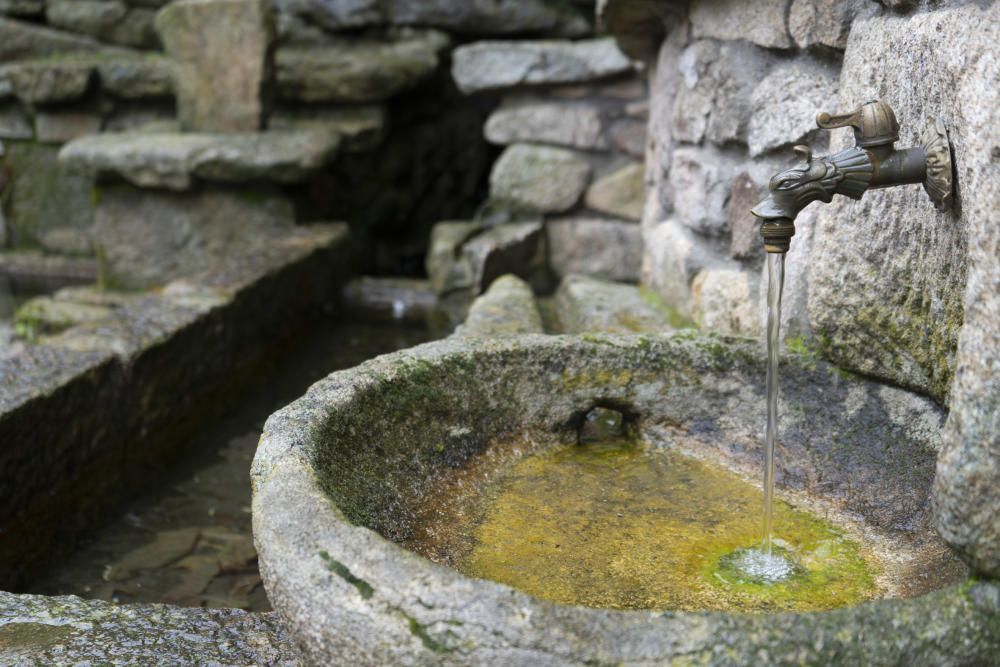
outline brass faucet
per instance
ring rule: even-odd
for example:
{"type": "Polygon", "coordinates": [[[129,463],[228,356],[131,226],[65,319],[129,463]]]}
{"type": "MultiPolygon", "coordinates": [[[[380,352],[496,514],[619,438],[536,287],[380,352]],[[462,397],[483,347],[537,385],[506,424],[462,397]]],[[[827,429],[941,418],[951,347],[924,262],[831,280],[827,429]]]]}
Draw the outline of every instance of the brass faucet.
{"type": "Polygon", "coordinates": [[[823,111],[816,116],[817,127],[827,130],[849,126],[854,128],[855,146],[828,156],[813,157],[808,146],[798,145],[793,149],[803,157],[803,162],[776,174],[770,181],[768,197],[752,209],[753,214],[762,219],[761,230],[767,253],[786,253],[795,231],[794,221],[798,213],[810,203],[817,200],[829,203],[835,193],[859,200],[867,190],[921,182],[938,210],[948,210],[952,204],[952,160],[946,128],[940,119],[933,122],[923,136],[921,147],[897,149],[893,146],[898,137],[899,126],[892,108],[884,101],[872,101],[847,114],[832,115],[823,111]]]}

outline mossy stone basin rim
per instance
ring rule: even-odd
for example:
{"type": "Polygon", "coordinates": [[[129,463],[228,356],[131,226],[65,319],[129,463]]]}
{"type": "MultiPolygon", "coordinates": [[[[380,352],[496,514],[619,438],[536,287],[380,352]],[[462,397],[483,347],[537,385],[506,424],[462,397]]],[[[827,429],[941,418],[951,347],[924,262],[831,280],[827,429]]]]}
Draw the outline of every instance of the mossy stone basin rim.
{"type": "Polygon", "coordinates": [[[255,539],[268,596],[309,665],[418,665],[737,664],[766,655],[770,664],[987,664],[1000,650],[1000,591],[988,582],[960,583],[962,568],[928,529],[929,500],[942,414],[930,402],[903,391],[843,377],[824,364],[805,356],[789,356],[782,367],[783,415],[778,481],[786,496],[836,515],[851,516],[862,538],[908,555],[887,568],[920,575],[882,583],[889,594],[913,595],[818,613],[755,615],[698,612],[620,611],[557,605],[491,581],[470,578],[402,548],[417,515],[416,504],[443,470],[452,469],[487,449],[492,441],[527,431],[564,442],[573,437],[585,413],[596,404],[623,410],[647,442],[681,434],[693,454],[749,474],[757,470],[764,367],[760,342],[681,333],[659,336],[524,336],[498,340],[452,338],[375,359],[354,369],[330,375],[268,421],[252,470],[255,539]]]}

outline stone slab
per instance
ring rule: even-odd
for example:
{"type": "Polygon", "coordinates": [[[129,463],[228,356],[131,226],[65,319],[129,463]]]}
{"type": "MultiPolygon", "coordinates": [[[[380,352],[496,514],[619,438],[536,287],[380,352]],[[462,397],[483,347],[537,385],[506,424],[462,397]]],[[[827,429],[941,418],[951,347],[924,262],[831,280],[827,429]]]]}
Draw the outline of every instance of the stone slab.
{"type": "Polygon", "coordinates": [[[0,18],[0,62],[8,62],[36,58],[43,58],[59,54],[89,52],[105,50],[109,48],[93,39],[44,27],[34,23],[6,18],[0,18]]]}
{"type": "Polygon", "coordinates": [[[237,183],[257,180],[284,183],[299,182],[331,161],[337,153],[341,142],[340,134],[330,129],[305,130],[234,134],[133,132],[127,133],[108,133],[84,137],[68,144],[61,150],[59,160],[67,168],[99,177],[115,176],[140,187],[185,190],[191,188],[196,179],[216,182],[237,183]]]}
{"type": "Polygon", "coordinates": [[[629,71],[632,67],[630,61],[620,52],[611,38],[600,38],[573,42],[556,40],[534,41],[484,41],[458,47],[453,53],[452,75],[460,90],[466,94],[507,89],[522,86],[589,82],[629,71]]]}
{"type": "Polygon", "coordinates": [[[591,175],[591,167],[584,158],[566,149],[525,144],[515,144],[508,147],[494,164],[490,176],[490,193],[493,200],[503,202],[515,209],[536,212],[563,212],[573,207],[583,194],[591,175]]]}
{"type": "Polygon", "coordinates": [[[387,40],[368,38],[338,38],[323,46],[284,47],[278,50],[276,57],[276,74],[279,97],[284,101],[315,103],[323,102],[362,103],[382,101],[410,90],[433,74],[439,66],[439,52],[448,46],[450,40],[446,34],[432,30],[403,32],[387,40]]]}
{"type": "Polygon", "coordinates": [[[767,48],[790,48],[793,44],[786,28],[786,15],[789,2],[785,0],[698,0],[692,3],[689,12],[692,34],[695,38],[710,38],[724,40],[746,40],[767,48]]]}
{"type": "Polygon", "coordinates": [[[588,187],[584,198],[585,206],[599,212],[637,222],[641,219],[645,202],[645,169],[643,163],[628,164],[597,180],[588,187]]]}
{"type": "Polygon", "coordinates": [[[491,143],[505,145],[522,142],[554,145],[589,150],[603,150],[609,148],[609,143],[603,132],[603,124],[599,111],[595,106],[586,104],[561,104],[544,102],[502,107],[491,114],[484,128],[484,135],[491,143]]]}

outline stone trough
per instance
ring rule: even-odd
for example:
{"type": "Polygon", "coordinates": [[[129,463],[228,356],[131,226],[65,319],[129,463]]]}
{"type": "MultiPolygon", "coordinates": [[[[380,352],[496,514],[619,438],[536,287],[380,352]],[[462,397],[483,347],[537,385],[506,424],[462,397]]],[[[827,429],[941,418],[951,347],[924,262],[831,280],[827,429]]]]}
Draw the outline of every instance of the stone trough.
{"type": "Polygon", "coordinates": [[[263,578],[272,603],[308,664],[511,665],[631,664],[745,664],[753,659],[772,664],[987,664],[1000,652],[1000,593],[993,583],[965,579],[964,567],[929,527],[930,497],[943,414],[932,402],[904,391],[845,376],[812,356],[792,355],[783,362],[782,446],[777,471],[780,493],[792,504],[824,515],[879,556],[884,567],[878,583],[881,600],[821,612],[747,615],[718,612],[626,611],[558,605],[494,582],[468,577],[402,547],[415,528],[422,501],[444,474],[476,460],[500,442],[527,432],[543,445],[574,442],[585,414],[596,405],[619,409],[644,441],[672,448],[758,479],[764,380],[763,354],[757,342],[679,332],[667,335],[514,336],[500,340],[457,337],[376,359],[352,370],[332,374],[268,421],[252,470],[254,530],[263,578]]]}

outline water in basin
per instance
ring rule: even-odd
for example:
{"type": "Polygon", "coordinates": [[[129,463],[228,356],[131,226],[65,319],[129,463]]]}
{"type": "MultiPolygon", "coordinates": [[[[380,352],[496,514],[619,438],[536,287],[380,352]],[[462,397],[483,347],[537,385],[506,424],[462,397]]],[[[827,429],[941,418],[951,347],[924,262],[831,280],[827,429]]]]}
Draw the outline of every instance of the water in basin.
{"type": "Polygon", "coordinates": [[[472,576],[498,581],[555,602],[604,608],[761,611],[828,609],[878,597],[877,561],[856,541],[828,522],[777,500],[774,505],[774,551],[790,563],[791,571],[779,581],[747,573],[743,560],[760,552],[760,489],[728,471],[669,449],[624,439],[584,445],[570,444],[544,448],[526,440],[495,445],[490,452],[436,485],[426,502],[409,548],[472,576]]]}

